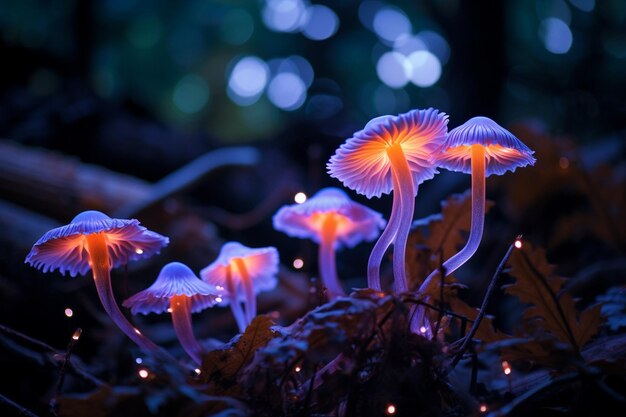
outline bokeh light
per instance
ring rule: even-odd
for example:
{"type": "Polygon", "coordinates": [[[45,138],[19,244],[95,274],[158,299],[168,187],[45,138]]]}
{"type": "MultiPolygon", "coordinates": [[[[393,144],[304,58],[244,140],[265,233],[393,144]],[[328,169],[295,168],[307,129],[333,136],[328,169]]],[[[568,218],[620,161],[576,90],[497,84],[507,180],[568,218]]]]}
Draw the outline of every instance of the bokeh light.
{"type": "Polygon", "coordinates": [[[209,89],[208,85],[204,79],[197,75],[189,74],[180,79],[180,81],[175,86],[173,94],[173,101],[176,106],[181,112],[190,114],[197,113],[205,107],[209,99],[209,89]]]}
{"type": "Polygon", "coordinates": [[[227,43],[233,45],[241,45],[250,39],[254,31],[254,22],[252,16],[245,9],[236,8],[227,12],[220,24],[220,31],[222,39],[227,43]]]}
{"type": "Polygon", "coordinates": [[[296,32],[302,29],[304,25],[306,17],[306,6],[302,0],[266,0],[262,13],[262,17],[265,24],[269,29],[279,32],[296,32]]]}
{"type": "Polygon", "coordinates": [[[373,22],[373,28],[376,34],[382,39],[392,43],[402,36],[411,33],[412,30],[412,26],[406,14],[400,9],[396,7],[383,7],[376,12],[373,22]]]}
{"type": "Polygon", "coordinates": [[[259,58],[254,56],[246,56],[236,61],[232,69],[228,78],[228,83],[227,92],[232,101],[242,106],[251,105],[257,101],[265,89],[269,76],[269,69],[267,64],[259,58]]]}
{"type": "Polygon", "coordinates": [[[314,5],[306,8],[305,21],[302,32],[304,36],[310,39],[318,41],[324,40],[329,38],[337,32],[339,25],[339,19],[335,12],[328,7],[321,5],[314,5]]]}
{"type": "Polygon", "coordinates": [[[395,88],[400,88],[405,86],[408,82],[412,72],[411,65],[407,58],[403,55],[397,52],[385,52],[379,59],[376,66],[377,74],[381,81],[390,87],[395,88]]]}
{"type": "Polygon", "coordinates": [[[281,72],[273,77],[268,86],[267,92],[269,100],[277,107],[283,110],[290,111],[295,110],[302,106],[306,99],[306,86],[303,80],[298,75],[291,72],[281,72]]]}
{"type": "Polygon", "coordinates": [[[436,83],[440,78],[442,69],[441,64],[436,56],[428,51],[416,51],[409,55],[408,60],[410,63],[411,72],[410,79],[413,84],[420,87],[429,87],[436,83]]]}
{"type": "Polygon", "coordinates": [[[545,49],[554,54],[566,54],[570,49],[573,42],[573,35],[568,25],[562,20],[558,18],[547,18],[541,22],[539,33],[543,41],[545,49]]]}

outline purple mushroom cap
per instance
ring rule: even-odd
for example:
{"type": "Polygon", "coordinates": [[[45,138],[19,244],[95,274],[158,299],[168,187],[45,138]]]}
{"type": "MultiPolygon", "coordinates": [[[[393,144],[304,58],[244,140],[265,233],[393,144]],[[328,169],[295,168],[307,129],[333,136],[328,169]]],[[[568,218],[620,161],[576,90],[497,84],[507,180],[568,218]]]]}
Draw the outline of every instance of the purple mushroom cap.
{"type": "Polygon", "coordinates": [[[381,214],[363,205],[351,200],[346,193],[339,189],[330,187],[320,190],[312,197],[302,204],[296,204],[282,207],[273,217],[273,224],[275,229],[283,232],[290,236],[300,238],[308,238],[319,243],[325,216],[332,214],[336,216],[337,226],[335,247],[345,246],[352,247],[364,240],[370,241],[376,238],[379,234],[380,229],[384,227],[386,223],[381,214]]]}
{"type": "Polygon", "coordinates": [[[476,144],[484,146],[485,150],[486,164],[485,171],[487,176],[494,174],[501,175],[508,171],[514,171],[518,167],[535,164],[534,152],[525,145],[510,132],[487,117],[478,116],[471,119],[462,125],[452,129],[442,147],[437,160],[438,166],[451,170],[471,174],[471,146],[476,144]]]}
{"type": "Polygon", "coordinates": [[[237,263],[233,262],[238,258],[241,259],[252,282],[256,294],[263,291],[269,291],[276,287],[279,260],[278,251],[275,247],[252,248],[247,247],[237,242],[227,242],[222,247],[216,260],[200,271],[200,276],[204,281],[216,287],[224,297],[221,305],[226,305],[232,295],[228,293],[226,282],[229,268],[240,302],[245,300],[241,275],[237,263]]]}
{"type": "Polygon", "coordinates": [[[169,244],[169,239],[140,225],[139,220],[113,219],[98,211],[85,211],[76,216],[68,225],[56,228],[47,232],[36,242],[24,261],[46,273],[58,269],[61,274],[68,272],[73,277],[79,274],[84,275],[90,270],[89,257],[86,248],[85,235],[97,233],[103,233],[106,238],[112,268],[125,264],[132,260],[136,260],[149,257],[159,252],[161,248],[169,244]]]}
{"type": "Polygon", "coordinates": [[[444,141],[447,131],[447,115],[432,108],[425,110],[413,110],[397,116],[381,116],[370,121],[363,130],[358,131],[341,146],[331,158],[327,166],[330,175],[338,179],[347,187],[370,198],[374,196],[379,197],[392,191],[393,183],[390,161],[385,149],[396,143],[400,144],[412,174],[415,186],[431,178],[437,173],[434,157],[444,141]]]}
{"type": "Polygon", "coordinates": [[[124,306],[131,309],[132,314],[164,313],[170,306],[170,299],[175,296],[188,296],[191,302],[191,311],[194,313],[198,312],[217,303],[220,292],[214,286],[207,283],[198,278],[188,266],[178,262],[171,262],[163,267],[154,283],[148,288],[134,295],[123,302],[124,306]]]}

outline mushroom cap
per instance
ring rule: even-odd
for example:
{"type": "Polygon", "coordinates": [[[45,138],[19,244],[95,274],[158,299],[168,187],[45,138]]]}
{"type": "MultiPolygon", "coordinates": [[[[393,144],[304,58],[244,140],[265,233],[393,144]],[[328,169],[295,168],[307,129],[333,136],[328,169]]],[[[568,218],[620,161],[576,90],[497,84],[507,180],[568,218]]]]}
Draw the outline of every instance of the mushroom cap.
{"type": "Polygon", "coordinates": [[[106,239],[112,268],[125,264],[129,261],[150,257],[170,242],[168,238],[145,228],[135,219],[113,219],[98,211],[85,211],[78,215],[67,225],[53,229],[47,232],[36,242],[24,261],[37,269],[41,269],[45,272],[57,270],[62,274],[68,271],[73,278],[78,274],[84,275],[90,270],[89,257],[86,248],[86,235],[97,233],[103,233],[106,239]]]}
{"type": "Polygon", "coordinates": [[[199,272],[202,280],[216,287],[224,297],[220,305],[227,305],[233,295],[229,293],[226,283],[229,266],[231,275],[238,297],[238,301],[244,301],[245,297],[242,285],[242,278],[239,269],[234,260],[238,258],[241,259],[252,282],[255,293],[272,290],[277,284],[277,278],[279,258],[277,249],[273,247],[249,248],[237,242],[227,242],[222,247],[216,260],[199,272]]]}
{"type": "Polygon", "coordinates": [[[327,165],[329,174],[338,179],[347,187],[370,198],[374,196],[379,197],[392,191],[393,185],[390,161],[386,151],[391,144],[400,143],[416,185],[432,178],[437,172],[434,157],[445,139],[447,130],[448,115],[432,108],[424,110],[414,110],[395,116],[382,116],[371,120],[364,129],[357,132],[337,149],[327,165]]]}
{"type": "Polygon", "coordinates": [[[336,240],[335,247],[345,246],[352,247],[364,240],[371,241],[377,237],[380,229],[384,227],[386,223],[381,214],[351,200],[345,192],[337,188],[329,187],[319,191],[312,197],[302,204],[296,204],[282,207],[273,217],[273,224],[275,229],[283,232],[292,237],[309,238],[319,243],[324,221],[328,215],[334,215],[337,221],[336,240]]]}
{"type": "Polygon", "coordinates": [[[132,314],[164,313],[170,306],[170,299],[175,296],[184,296],[189,297],[191,304],[191,311],[195,313],[212,306],[217,302],[216,300],[219,296],[219,291],[213,286],[203,281],[197,277],[189,267],[179,262],[171,262],[163,267],[154,283],[146,289],[132,296],[123,302],[124,306],[131,309],[132,314]]]}
{"type": "Polygon", "coordinates": [[[471,174],[471,146],[477,144],[484,146],[486,159],[486,177],[493,174],[501,175],[509,171],[514,172],[516,168],[535,164],[534,152],[507,130],[489,118],[480,116],[471,119],[450,131],[447,139],[444,143],[437,160],[438,166],[451,170],[471,174]]]}

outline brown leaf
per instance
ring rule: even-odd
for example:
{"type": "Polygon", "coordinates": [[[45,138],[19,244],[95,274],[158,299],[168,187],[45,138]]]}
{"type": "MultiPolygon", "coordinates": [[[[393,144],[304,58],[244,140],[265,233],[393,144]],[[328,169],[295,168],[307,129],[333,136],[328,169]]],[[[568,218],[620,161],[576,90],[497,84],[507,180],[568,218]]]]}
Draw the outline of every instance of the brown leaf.
{"type": "Polygon", "coordinates": [[[531,305],[523,311],[523,318],[534,325],[535,329],[539,326],[562,342],[569,344],[574,350],[579,351],[597,332],[602,321],[600,306],[591,306],[579,314],[574,301],[570,294],[561,290],[565,279],[554,274],[554,267],[548,263],[544,250],[540,248],[535,249],[526,241],[523,248],[513,252],[508,262],[511,267],[509,274],[515,278],[515,283],[504,286],[506,293],[518,297],[521,301],[531,305]]]}
{"type": "Polygon", "coordinates": [[[272,339],[278,336],[277,332],[273,330],[273,321],[265,315],[261,315],[256,317],[246,329],[244,333],[234,339],[225,348],[214,350],[205,355],[203,359],[201,374],[205,383],[213,383],[221,388],[227,388],[235,385],[238,374],[243,368],[247,364],[251,361],[255,353],[260,347],[264,346],[272,339]]]}

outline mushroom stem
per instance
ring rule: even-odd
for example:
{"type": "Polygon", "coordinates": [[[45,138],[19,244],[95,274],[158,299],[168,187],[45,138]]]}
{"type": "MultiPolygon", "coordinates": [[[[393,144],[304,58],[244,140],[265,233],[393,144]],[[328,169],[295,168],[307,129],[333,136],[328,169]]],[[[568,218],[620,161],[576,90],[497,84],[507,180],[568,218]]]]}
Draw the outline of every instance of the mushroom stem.
{"type": "Polygon", "coordinates": [[[318,257],[318,267],[321,278],[324,285],[327,289],[328,297],[331,300],[337,297],[346,295],[340,283],[337,275],[336,266],[335,245],[336,239],[337,221],[334,214],[326,215],[322,225],[321,232],[318,257]]]}
{"type": "Polygon", "coordinates": [[[170,304],[172,323],[179,342],[187,354],[198,364],[202,364],[202,352],[204,350],[195,337],[193,333],[190,303],[189,297],[182,295],[178,295],[170,298],[170,304]]]}
{"type": "Polygon", "coordinates": [[[103,233],[93,233],[86,236],[86,248],[89,255],[92,272],[98,295],[105,310],[115,324],[134,342],[142,349],[148,353],[156,354],[170,358],[170,355],[165,352],[153,342],[145,336],[129,322],[120,310],[115,300],[111,284],[110,272],[111,266],[107,245],[106,238],[103,233]]]}
{"type": "Polygon", "coordinates": [[[399,205],[397,227],[394,240],[393,268],[394,272],[394,287],[396,294],[399,294],[408,291],[408,282],[406,276],[406,267],[405,263],[406,245],[414,211],[415,201],[415,190],[412,175],[407,161],[400,144],[395,143],[386,149],[391,165],[392,174],[396,179],[397,189],[394,188],[394,199],[399,198],[399,205]]]}
{"type": "MultiPolygon", "coordinates": [[[[431,272],[418,289],[418,295],[423,294],[433,280],[439,275],[440,269],[445,270],[446,276],[451,274],[466,262],[476,251],[480,243],[482,237],[484,226],[485,205],[486,191],[486,177],[485,172],[486,166],[485,151],[483,146],[475,143],[471,148],[472,188],[472,212],[470,232],[466,245],[457,253],[443,263],[442,268],[438,268],[431,272]]],[[[411,324],[411,328],[414,332],[423,325],[422,321],[424,316],[423,307],[419,305],[418,310],[419,314],[415,314],[411,324]]]]}
{"type": "Polygon", "coordinates": [[[238,291],[232,277],[232,267],[230,264],[227,266],[226,287],[228,293],[231,310],[238,326],[239,331],[242,333],[245,331],[246,325],[246,319],[243,310],[239,301],[239,296],[238,291]]]}
{"type": "Polygon", "coordinates": [[[241,278],[245,299],[245,318],[246,326],[250,324],[255,317],[257,313],[256,296],[254,290],[253,284],[247,269],[244,262],[242,258],[234,258],[233,261],[237,267],[239,271],[241,278]]]}
{"type": "MultiPolygon", "coordinates": [[[[368,276],[368,287],[378,291],[382,291],[380,279],[380,269],[383,257],[386,251],[392,243],[395,237],[397,229],[396,223],[398,222],[398,211],[400,210],[399,203],[399,199],[394,198],[392,204],[392,208],[389,220],[384,230],[375,244],[370,255],[368,262],[367,274],[368,276]]],[[[393,175],[394,189],[398,189],[397,179],[393,175]]]]}

